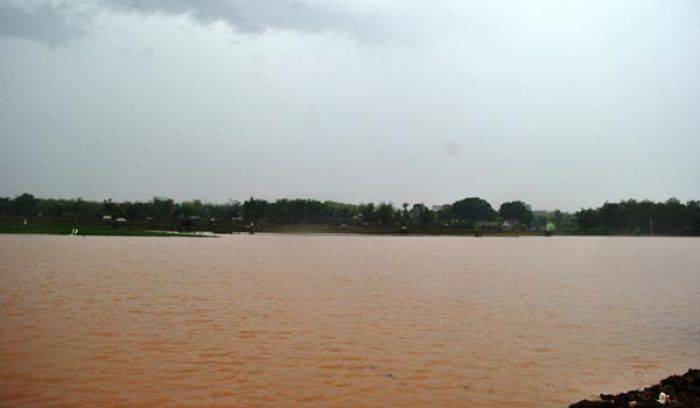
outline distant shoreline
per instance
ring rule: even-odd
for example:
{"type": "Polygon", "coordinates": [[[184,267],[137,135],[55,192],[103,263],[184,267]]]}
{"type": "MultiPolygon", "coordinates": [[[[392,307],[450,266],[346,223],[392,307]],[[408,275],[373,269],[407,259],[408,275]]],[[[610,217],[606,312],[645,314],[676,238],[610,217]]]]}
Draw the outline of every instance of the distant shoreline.
{"type": "Polygon", "coordinates": [[[527,203],[517,200],[502,203],[497,210],[487,201],[479,197],[467,197],[448,204],[427,206],[423,203],[402,203],[398,208],[389,202],[353,204],[312,199],[279,199],[271,201],[251,197],[243,202],[231,200],[226,203],[209,203],[199,200],[176,202],[170,198],[156,197],[149,201],[118,202],[107,199],[101,202],[78,199],[37,198],[27,192],[13,198],[0,196],[0,226],[43,224],[66,225],[77,228],[81,225],[99,227],[101,235],[128,235],[112,231],[176,231],[188,233],[195,231],[209,231],[222,234],[236,232],[292,232],[377,234],[509,236],[532,235],[559,235],[700,236],[700,200],[693,200],[683,203],[673,197],[663,202],[625,200],[615,203],[607,202],[598,208],[582,209],[574,213],[558,211],[534,210],[527,203]]]}
{"type": "MultiPolygon", "coordinates": [[[[541,231],[520,231],[482,232],[469,229],[441,229],[435,228],[411,230],[403,230],[394,228],[364,227],[352,226],[346,227],[322,225],[305,225],[265,226],[250,230],[243,227],[233,228],[229,230],[201,231],[183,231],[163,230],[156,228],[133,226],[128,226],[117,228],[107,225],[82,225],[77,222],[73,224],[65,223],[58,224],[48,223],[30,223],[26,225],[14,223],[0,223],[0,234],[72,235],[85,236],[119,236],[213,238],[219,235],[242,234],[309,234],[336,234],[359,235],[388,236],[448,236],[471,237],[546,237],[545,233],[541,231]]],[[[579,234],[564,232],[552,234],[555,236],[650,237],[647,235],[621,234],[612,235],[600,234],[579,234]]],[[[658,237],[679,237],[676,235],[665,235],[659,234],[658,237]]]]}
{"type": "Polygon", "coordinates": [[[38,235],[65,235],[88,236],[105,236],[160,237],[189,237],[193,238],[212,237],[214,235],[206,235],[194,232],[159,231],[151,230],[129,229],[113,229],[109,227],[97,226],[87,226],[60,224],[61,225],[49,224],[35,224],[31,225],[11,224],[0,224],[0,234],[13,235],[23,234],[38,235]]]}

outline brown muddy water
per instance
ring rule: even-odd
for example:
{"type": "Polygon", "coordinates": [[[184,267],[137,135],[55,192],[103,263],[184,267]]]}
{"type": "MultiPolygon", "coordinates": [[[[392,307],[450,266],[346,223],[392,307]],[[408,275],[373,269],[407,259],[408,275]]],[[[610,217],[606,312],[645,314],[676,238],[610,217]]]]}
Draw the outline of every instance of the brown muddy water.
{"type": "Polygon", "coordinates": [[[0,406],[24,407],[169,406],[197,407],[312,406],[375,406],[560,407],[600,392],[621,392],[700,365],[700,238],[626,238],[544,237],[520,238],[405,237],[259,234],[230,236],[214,239],[110,237],[0,236],[0,406]]]}

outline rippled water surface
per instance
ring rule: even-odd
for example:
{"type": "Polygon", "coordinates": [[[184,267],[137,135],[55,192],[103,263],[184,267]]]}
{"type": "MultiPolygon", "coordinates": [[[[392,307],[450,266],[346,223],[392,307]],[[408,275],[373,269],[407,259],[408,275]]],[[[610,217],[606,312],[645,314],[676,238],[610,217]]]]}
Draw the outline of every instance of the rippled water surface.
{"type": "Polygon", "coordinates": [[[397,406],[558,407],[598,393],[627,390],[700,365],[700,238],[501,238],[263,235],[233,235],[216,239],[104,237],[0,236],[0,406],[240,406],[397,406]]]}

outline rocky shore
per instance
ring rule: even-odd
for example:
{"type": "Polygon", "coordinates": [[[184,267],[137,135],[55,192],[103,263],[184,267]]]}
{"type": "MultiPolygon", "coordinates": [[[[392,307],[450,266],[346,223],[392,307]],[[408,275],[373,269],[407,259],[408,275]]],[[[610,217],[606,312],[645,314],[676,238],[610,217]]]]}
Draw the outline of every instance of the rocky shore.
{"type": "Polygon", "coordinates": [[[682,375],[674,375],[663,380],[658,384],[639,390],[630,391],[616,395],[600,394],[600,400],[595,401],[585,400],[572,404],[568,408],[649,408],[653,407],[694,408],[700,408],[700,370],[692,369],[682,375]]]}

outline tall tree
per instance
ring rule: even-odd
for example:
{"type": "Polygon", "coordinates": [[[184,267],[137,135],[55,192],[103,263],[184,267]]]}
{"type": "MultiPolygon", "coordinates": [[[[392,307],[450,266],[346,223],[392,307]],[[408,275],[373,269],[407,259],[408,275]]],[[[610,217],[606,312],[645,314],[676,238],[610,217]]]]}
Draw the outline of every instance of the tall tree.
{"type": "Polygon", "coordinates": [[[470,197],[454,202],[451,206],[452,213],[460,220],[472,222],[475,221],[490,221],[495,219],[497,214],[496,212],[486,200],[476,197],[470,197]]]}
{"type": "Polygon", "coordinates": [[[393,224],[394,215],[395,211],[393,205],[390,203],[380,203],[376,210],[377,218],[381,225],[387,226],[393,224]]]}
{"type": "Polygon", "coordinates": [[[26,193],[14,198],[13,206],[15,215],[22,216],[32,216],[36,215],[38,208],[39,200],[35,198],[32,194],[26,193]]]}
{"type": "Polygon", "coordinates": [[[499,211],[499,215],[504,219],[510,219],[519,221],[522,224],[526,226],[530,225],[531,221],[532,221],[534,216],[530,206],[525,203],[521,201],[512,201],[501,204],[499,211]]]}

